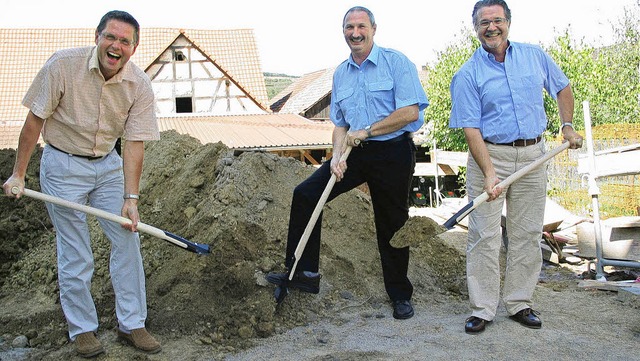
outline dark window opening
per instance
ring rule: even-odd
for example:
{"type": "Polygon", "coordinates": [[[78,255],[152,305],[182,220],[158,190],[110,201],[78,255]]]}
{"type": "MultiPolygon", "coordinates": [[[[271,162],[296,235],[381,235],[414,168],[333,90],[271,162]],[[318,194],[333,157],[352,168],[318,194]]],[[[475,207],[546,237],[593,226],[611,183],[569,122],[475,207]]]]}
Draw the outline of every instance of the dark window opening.
{"type": "Polygon", "coordinates": [[[174,60],[177,61],[186,61],[186,57],[182,51],[180,51],[176,50],[175,52],[174,50],[174,60]]]}
{"type": "Polygon", "coordinates": [[[193,108],[192,99],[191,97],[179,97],[181,98],[176,98],[176,113],[191,113],[193,112],[193,108]]]}

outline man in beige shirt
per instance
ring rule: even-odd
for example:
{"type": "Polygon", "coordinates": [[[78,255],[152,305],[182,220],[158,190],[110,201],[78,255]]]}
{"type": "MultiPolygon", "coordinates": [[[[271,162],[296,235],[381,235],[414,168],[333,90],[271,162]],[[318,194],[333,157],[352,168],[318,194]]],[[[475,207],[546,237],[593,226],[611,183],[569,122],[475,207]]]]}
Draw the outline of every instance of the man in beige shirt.
{"type": "MultiPolygon", "coordinates": [[[[99,219],[100,225],[111,242],[110,272],[114,289],[118,324],[117,334],[120,339],[146,352],[159,352],[162,346],[144,329],[147,312],[145,282],[137,225],[140,219],[137,207],[144,152],[144,141],[160,139],[154,108],[154,98],[150,80],[142,70],[128,60],[135,53],[139,39],[139,23],[125,11],[111,11],[103,16],[95,32],[95,46],[61,50],[53,54],[37,75],[23,100],[23,105],[30,109],[20,136],[13,173],[3,186],[5,194],[19,198],[24,190],[26,169],[41,132],[46,143],[40,163],[40,184],[43,192],[73,202],[85,204],[132,219],[132,225],[125,226],[99,219]],[[114,147],[119,137],[124,138],[122,158],[114,147]],[[11,189],[16,187],[20,190],[15,196],[11,189]]],[[[97,337],[98,317],[90,291],[94,266],[86,214],[47,202],[47,209],[56,231],[59,285],[61,305],[68,323],[70,340],[74,340],[79,356],[93,357],[105,351],[97,337]]]]}

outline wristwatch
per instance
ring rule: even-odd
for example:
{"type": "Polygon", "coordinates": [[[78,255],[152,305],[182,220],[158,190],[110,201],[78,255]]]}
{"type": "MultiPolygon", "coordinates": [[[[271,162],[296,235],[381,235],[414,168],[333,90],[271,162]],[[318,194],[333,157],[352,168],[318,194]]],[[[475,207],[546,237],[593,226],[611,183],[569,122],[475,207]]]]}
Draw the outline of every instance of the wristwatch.
{"type": "Polygon", "coordinates": [[[566,122],[562,124],[560,129],[561,133],[562,131],[565,126],[568,126],[572,128],[572,129],[576,129],[573,126],[573,124],[569,122],[566,122]]]}
{"type": "Polygon", "coordinates": [[[364,128],[365,129],[367,134],[367,138],[373,137],[372,136],[371,129],[371,125],[369,125],[364,128]]]}
{"type": "Polygon", "coordinates": [[[126,199],[134,199],[139,200],[139,195],[137,194],[124,194],[123,198],[126,199]]]}

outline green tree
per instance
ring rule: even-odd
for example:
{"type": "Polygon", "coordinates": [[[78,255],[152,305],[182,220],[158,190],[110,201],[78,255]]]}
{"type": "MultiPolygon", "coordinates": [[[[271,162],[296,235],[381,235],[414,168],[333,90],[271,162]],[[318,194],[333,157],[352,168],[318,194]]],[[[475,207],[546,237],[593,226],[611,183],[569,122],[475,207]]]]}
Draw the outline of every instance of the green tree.
{"type": "Polygon", "coordinates": [[[599,99],[602,103],[593,103],[592,108],[592,116],[594,124],[611,123],[640,123],[640,0],[634,9],[626,9],[624,16],[614,28],[616,34],[615,45],[601,49],[598,53],[598,60],[605,71],[601,83],[597,85],[604,96],[599,99]]]}
{"type": "Polygon", "coordinates": [[[473,35],[469,33],[456,43],[451,44],[443,51],[438,53],[437,61],[433,66],[428,67],[428,78],[425,90],[428,96],[430,104],[425,111],[425,118],[429,131],[429,137],[431,141],[435,140],[438,148],[456,151],[462,151],[466,150],[466,143],[462,129],[450,129],[448,125],[451,108],[450,84],[453,77],[456,72],[480,45],[478,39],[473,35]]]}
{"type": "MultiPolygon", "coordinates": [[[[574,118],[573,120],[575,129],[583,128],[584,124],[583,114],[581,110],[582,106],[582,101],[587,100],[596,103],[601,101],[591,95],[599,93],[595,85],[601,82],[605,71],[602,67],[602,63],[597,61],[593,48],[585,45],[583,43],[575,44],[570,38],[568,28],[563,35],[556,37],[554,43],[549,47],[545,49],[563,71],[570,81],[575,101],[574,118]]],[[[547,136],[557,135],[561,124],[558,113],[557,103],[550,95],[545,92],[544,97],[544,106],[548,121],[547,124],[547,136]]]]}
{"type": "MultiPolygon", "coordinates": [[[[595,48],[582,43],[577,44],[570,39],[567,31],[561,36],[557,37],[552,45],[546,49],[570,79],[576,102],[574,121],[576,128],[584,128],[584,118],[582,108],[582,101],[590,101],[590,111],[593,125],[619,123],[640,123],[640,110],[639,106],[640,98],[640,56],[638,20],[637,14],[627,10],[623,19],[614,29],[616,34],[615,45],[599,48],[595,48]]],[[[560,123],[555,102],[550,96],[545,95],[545,108],[548,119],[548,133],[557,134],[560,123]]]]}

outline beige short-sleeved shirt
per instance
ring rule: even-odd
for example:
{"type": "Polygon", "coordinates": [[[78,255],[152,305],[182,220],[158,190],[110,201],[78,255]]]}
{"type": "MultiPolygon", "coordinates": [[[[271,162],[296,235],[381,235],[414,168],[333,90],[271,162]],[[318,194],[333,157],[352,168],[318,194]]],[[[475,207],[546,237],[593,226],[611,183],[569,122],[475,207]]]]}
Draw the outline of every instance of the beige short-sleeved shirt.
{"type": "Polygon", "coordinates": [[[45,142],[71,154],[94,156],[102,156],[113,150],[117,138],[123,137],[127,140],[136,141],[159,140],[158,124],[155,114],[154,96],[150,80],[146,74],[134,64],[129,62],[113,77],[106,82],[100,71],[95,46],[60,50],[52,55],[37,75],[22,101],[23,105],[30,109],[35,115],[45,120],[42,134],[45,142]]]}

